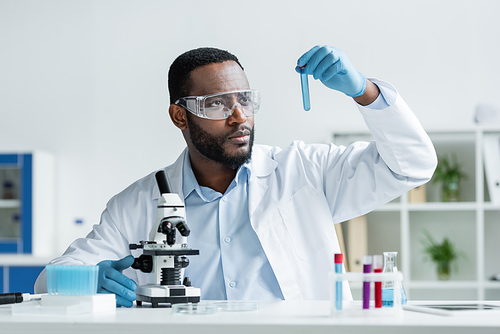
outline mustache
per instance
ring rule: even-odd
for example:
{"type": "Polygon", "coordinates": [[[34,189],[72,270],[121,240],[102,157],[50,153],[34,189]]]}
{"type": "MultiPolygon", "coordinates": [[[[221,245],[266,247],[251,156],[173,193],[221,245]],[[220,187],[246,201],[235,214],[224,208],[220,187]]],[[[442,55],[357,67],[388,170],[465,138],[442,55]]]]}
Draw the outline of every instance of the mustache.
{"type": "Polygon", "coordinates": [[[243,125],[239,127],[230,132],[226,137],[227,138],[238,137],[246,135],[252,135],[253,133],[253,128],[248,127],[248,126],[243,125]]]}

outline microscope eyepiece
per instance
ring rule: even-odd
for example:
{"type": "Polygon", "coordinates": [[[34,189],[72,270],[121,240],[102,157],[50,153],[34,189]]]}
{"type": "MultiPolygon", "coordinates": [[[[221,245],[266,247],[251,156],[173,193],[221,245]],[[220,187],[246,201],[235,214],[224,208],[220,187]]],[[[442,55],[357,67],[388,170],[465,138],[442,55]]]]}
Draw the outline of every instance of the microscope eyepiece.
{"type": "Polygon", "coordinates": [[[155,176],[157,183],[157,184],[159,188],[160,194],[171,193],[172,193],[170,183],[168,178],[166,174],[163,170],[156,172],[155,176]]]}

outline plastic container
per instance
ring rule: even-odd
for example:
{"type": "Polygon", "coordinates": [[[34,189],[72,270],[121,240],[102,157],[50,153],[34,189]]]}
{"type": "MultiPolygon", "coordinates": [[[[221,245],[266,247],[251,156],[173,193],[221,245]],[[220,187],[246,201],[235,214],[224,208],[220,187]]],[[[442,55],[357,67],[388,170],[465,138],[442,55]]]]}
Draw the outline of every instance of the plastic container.
{"type": "Polygon", "coordinates": [[[39,315],[68,316],[86,314],[108,312],[116,312],[116,300],[114,294],[94,294],[96,295],[82,296],[45,295],[41,295],[41,300],[37,300],[11,305],[12,315],[39,315]]]}
{"type": "Polygon", "coordinates": [[[98,267],[89,265],[46,265],[47,285],[47,290],[49,295],[81,296],[94,295],[97,293],[98,272],[98,267]]]}

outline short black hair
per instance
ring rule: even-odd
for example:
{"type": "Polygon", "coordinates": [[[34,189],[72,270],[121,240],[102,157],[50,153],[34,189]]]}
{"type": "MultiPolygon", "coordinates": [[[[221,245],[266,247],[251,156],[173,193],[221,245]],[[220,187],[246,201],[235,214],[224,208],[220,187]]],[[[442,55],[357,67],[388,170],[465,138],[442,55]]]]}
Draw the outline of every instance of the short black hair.
{"type": "Polygon", "coordinates": [[[202,47],[185,52],[176,58],[170,67],[168,74],[168,86],[170,97],[170,103],[173,104],[180,98],[188,96],[190,89],[190,85],[189,80],[191,71],[198,67],[214,63],[221,63],[227,61],[234,61],[244,70],[237,57],[227,51],[209,47],[202,47]]]}

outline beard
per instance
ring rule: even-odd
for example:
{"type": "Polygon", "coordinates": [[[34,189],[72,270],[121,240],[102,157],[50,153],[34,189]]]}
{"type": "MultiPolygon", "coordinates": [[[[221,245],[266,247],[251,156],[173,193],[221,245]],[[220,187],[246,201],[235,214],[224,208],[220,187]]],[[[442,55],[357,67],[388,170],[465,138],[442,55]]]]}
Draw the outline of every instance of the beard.
{"type": "Polygon", "coordinates": [[[231,169],[236,170],[245,163],[250,162],[254,139],[254,127],[250,128],[246,126],[239,127],[225,134],[219,135],[212,135],[201,128],[191,117],[196,117],[187,112],[187,121],[189,129],[189,133],[191,141],[196,149],[206,158],[210,160],[226,166],[231,169]],[[229,141],[229,137],[238,130],[250,130],[250,135],[248,145],[249,147],[248,151],[240,154],[232,155],[228,154],[224,149],[224,145],[229,141]]]}

